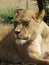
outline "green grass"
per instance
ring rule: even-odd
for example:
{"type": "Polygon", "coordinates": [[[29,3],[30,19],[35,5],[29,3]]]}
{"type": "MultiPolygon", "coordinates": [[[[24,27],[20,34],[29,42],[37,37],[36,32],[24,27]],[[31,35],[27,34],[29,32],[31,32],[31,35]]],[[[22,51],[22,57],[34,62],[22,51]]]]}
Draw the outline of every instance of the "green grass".
{"type": "MultiPolygon", "coordinates": [[[[12,24],[10,23],[13,23],[14,19],[14,12],[15,8],[11,6],[9,7],[8,7],[5,9],[0,9],[0,22],[8,23],[12,24]]],[[[16,6],[16,8],[17,8],[17,7],[16,6]]]]}
{"type": "MultiPolygon", "coordinates": [[[[0,9],[0,22],[6,23],[13,24],[14,20],[14,10],[18,8],[18,7],[9,6],[5,9],[0,9]]],[[[49,8],[45,7],[49,5],[47,2],[43,2],[45,3],[43,4],[46,12],[46,16],[45,16],[44,20],[49,26],[49,8]]]]}
{"type": "Polygon", "coordinates": [[[49,26],[49,1],[47,0],[45,0],[43,3],[46,14],[44,20],[49,26]]]}

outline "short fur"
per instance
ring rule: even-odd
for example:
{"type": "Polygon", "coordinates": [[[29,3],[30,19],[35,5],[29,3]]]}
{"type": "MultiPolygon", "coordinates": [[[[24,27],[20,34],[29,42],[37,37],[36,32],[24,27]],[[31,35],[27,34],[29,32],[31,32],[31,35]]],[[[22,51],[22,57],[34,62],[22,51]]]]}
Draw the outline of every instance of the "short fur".
{"type": "Polygon", "coordinates": [[[16,45],[21,58],[24,63],[33,63],[33,62],[37,64],[38,65],[49,65],[49,58],[48,60],[49,56],[49,28],[47,24],[43,21],[42,20],[45,14],[45,11],[44,10],[40,11],[42,12],[36,13],[31,10],[27,10],[19,9],[20,10],[15,10],[14,15],[15,13],[15,22],[14,20],[15,33],[16,45]]]}

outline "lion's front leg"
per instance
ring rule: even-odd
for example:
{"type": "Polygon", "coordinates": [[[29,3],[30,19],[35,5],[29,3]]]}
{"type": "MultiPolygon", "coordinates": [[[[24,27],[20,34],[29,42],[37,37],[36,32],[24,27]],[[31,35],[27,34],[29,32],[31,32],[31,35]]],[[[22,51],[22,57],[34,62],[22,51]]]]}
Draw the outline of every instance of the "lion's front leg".
{"type": "Polygon", "coordinates": [[[31,57],[34,63],[36,63],[38,65],[49,65],[49,59],[43,59],[39,58],[37,54],[35,53],[31,54],[32,57],[31,57]]]}
{"type": "Polygon", "coordinates": [[[29,57],[33,60],[32,61],[38,65],[49,65],[49,59],[43,59],[41,53],[42,55],[41,50],[39,45],[38,47],[39,43],[38,45],[36,43],[32,43],[28,48],[28,53],[29,57]]]}

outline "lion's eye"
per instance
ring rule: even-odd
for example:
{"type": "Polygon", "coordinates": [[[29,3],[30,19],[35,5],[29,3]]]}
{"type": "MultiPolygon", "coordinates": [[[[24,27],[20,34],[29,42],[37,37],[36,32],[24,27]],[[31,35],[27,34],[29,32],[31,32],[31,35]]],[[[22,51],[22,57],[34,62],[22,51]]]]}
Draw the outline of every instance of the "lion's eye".
{"type": "Polygon", "coordinates": [[[27,26],[26,27],[29,25],[28,21],[24,21],[22,22],[23,26],[27,26]]]}
{"type": "Polygon", "coordinates": [[[18,22],[14,22],[14,23],[15,28],[18,24],[18,22]]]}

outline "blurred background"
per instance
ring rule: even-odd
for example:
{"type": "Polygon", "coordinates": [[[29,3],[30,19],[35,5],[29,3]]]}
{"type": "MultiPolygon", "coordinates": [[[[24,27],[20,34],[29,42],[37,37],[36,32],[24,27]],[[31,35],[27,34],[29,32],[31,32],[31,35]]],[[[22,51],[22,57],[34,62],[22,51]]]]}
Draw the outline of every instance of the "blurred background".
{"type": "MultiPolygon", "coordinates": [[[[2,22],[6,23],[13,24],[14,18],[14,10],[17,9],[21,8],[22,9],[26,9],[28,4],[28,9],[32,9],[32,10],[37,12],[39,10],[37,2],[37,0],[0,0],[0,20],[1,24],[2,22]]],[[[43,5],[46,12],[46,14],[44,20],[49,26],[49,0],[43,0],[43,5]]]]}

